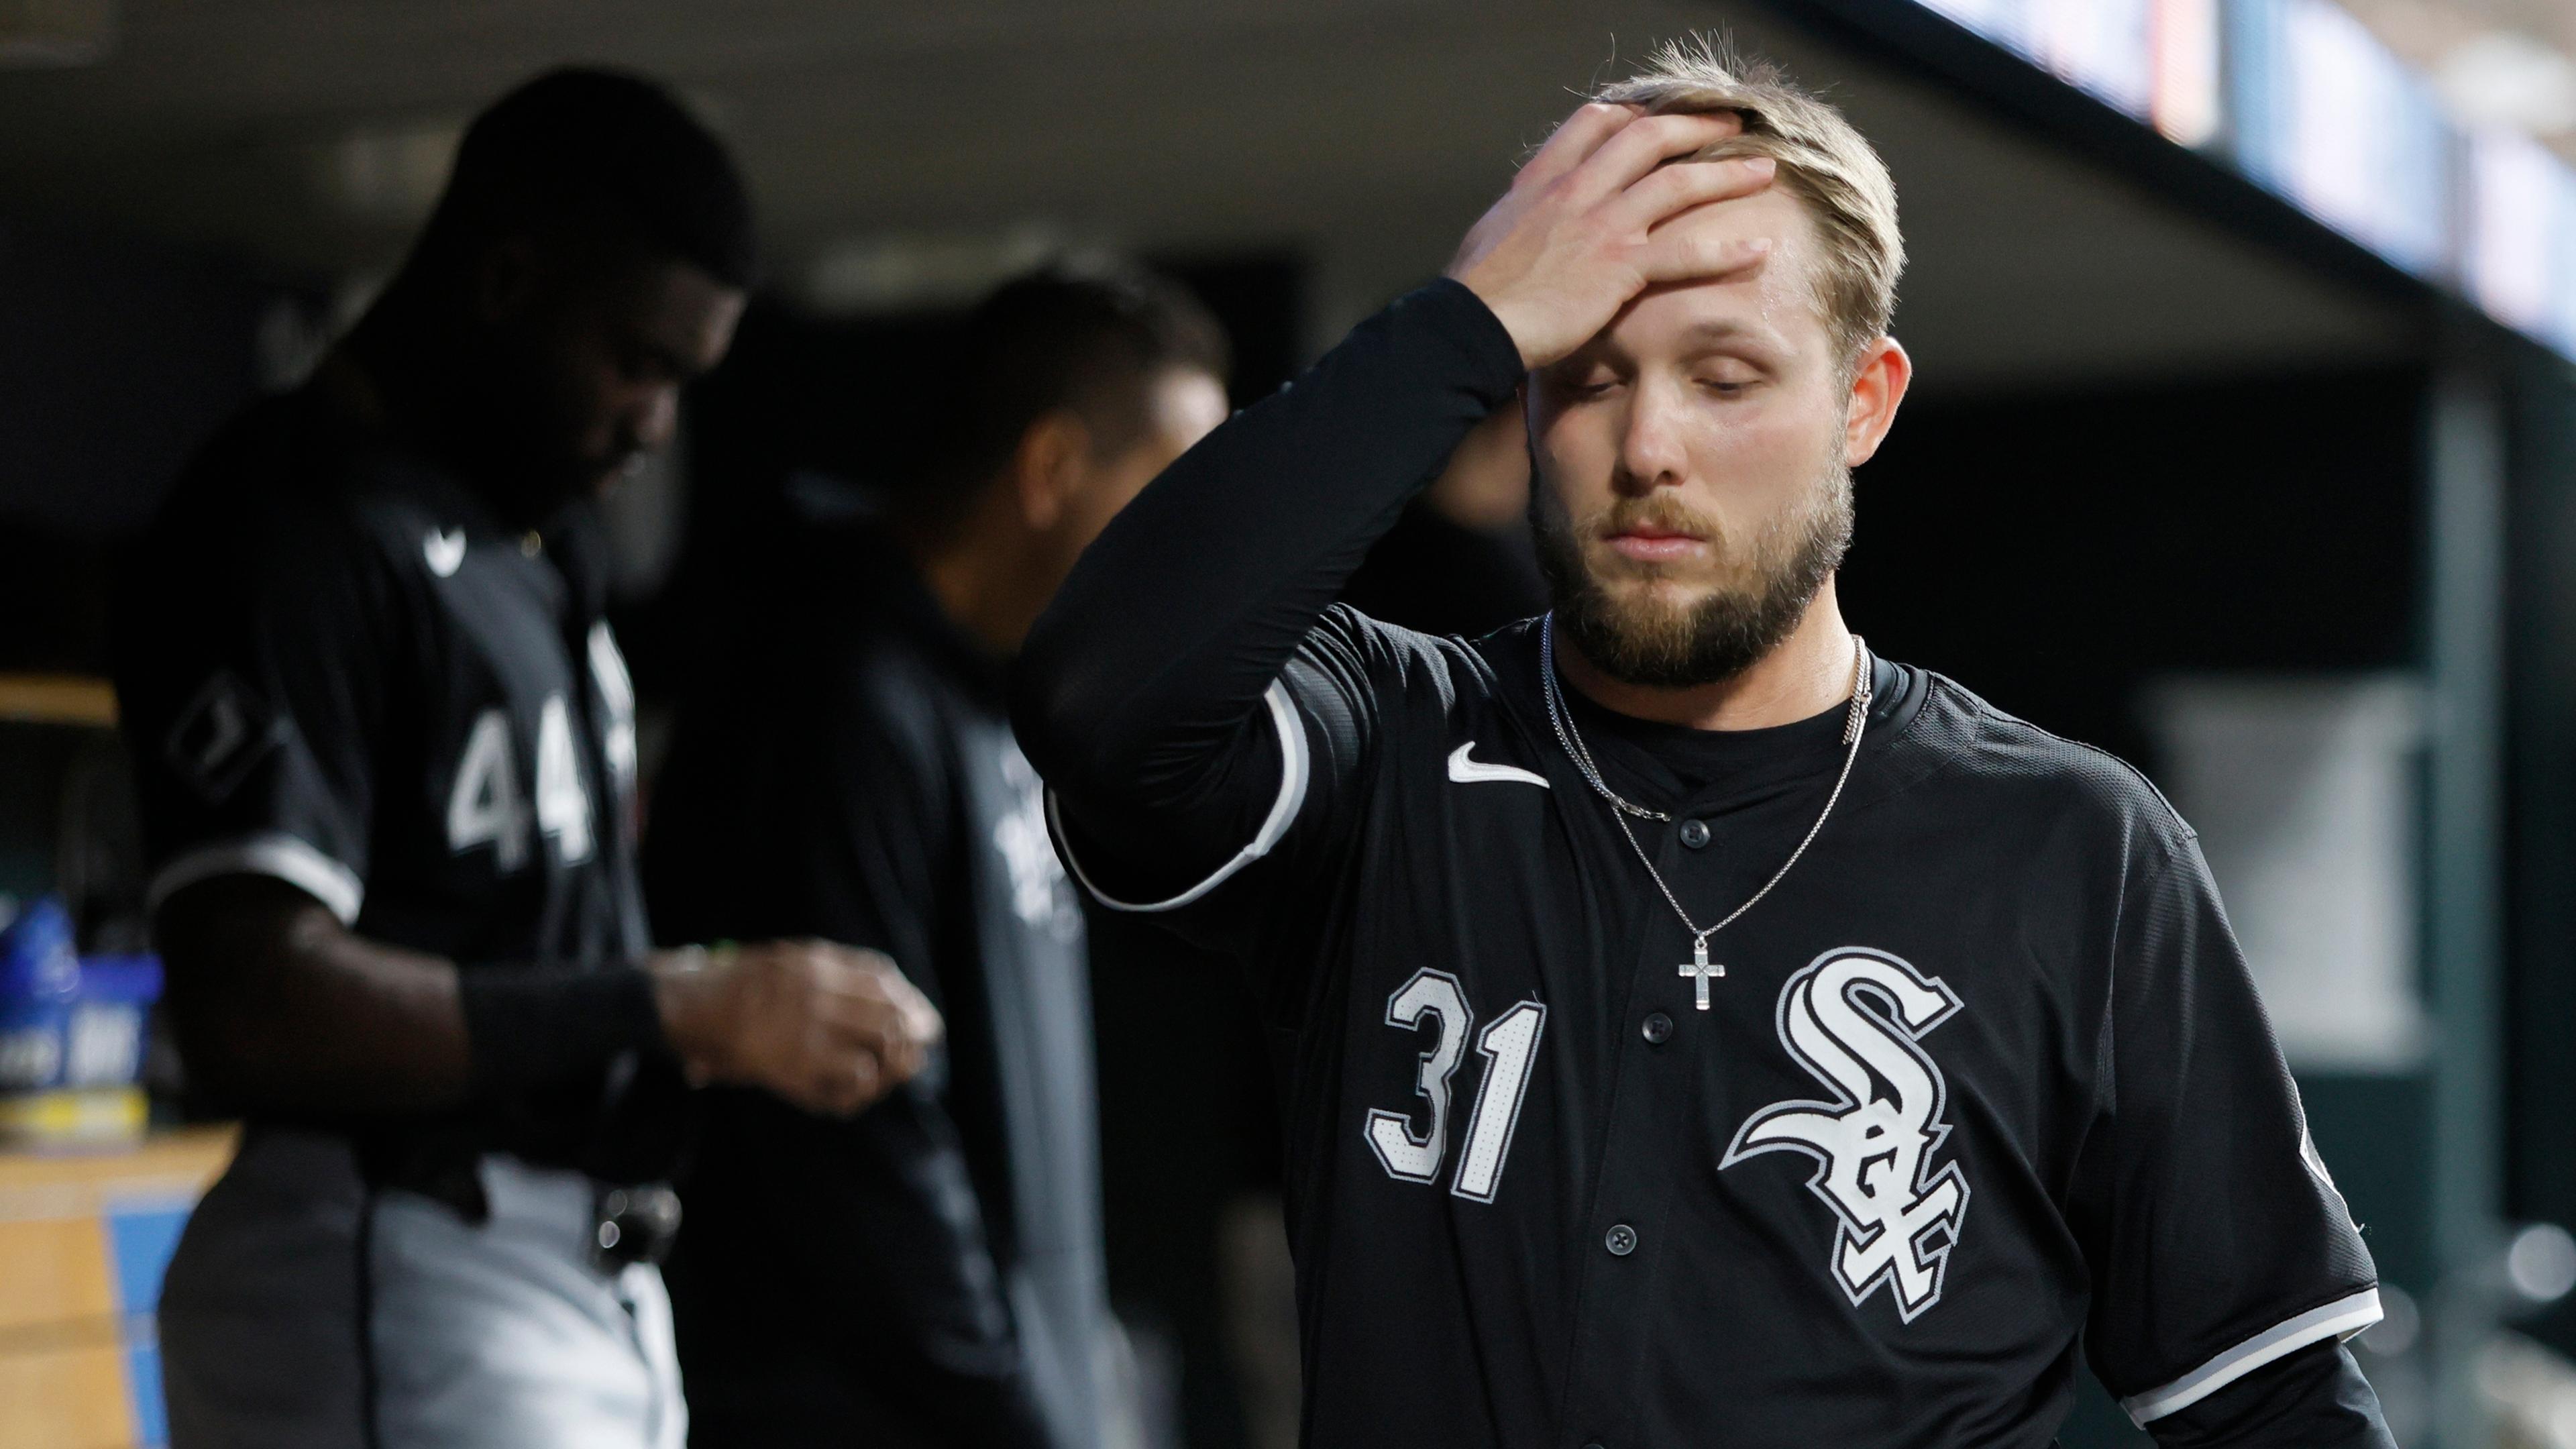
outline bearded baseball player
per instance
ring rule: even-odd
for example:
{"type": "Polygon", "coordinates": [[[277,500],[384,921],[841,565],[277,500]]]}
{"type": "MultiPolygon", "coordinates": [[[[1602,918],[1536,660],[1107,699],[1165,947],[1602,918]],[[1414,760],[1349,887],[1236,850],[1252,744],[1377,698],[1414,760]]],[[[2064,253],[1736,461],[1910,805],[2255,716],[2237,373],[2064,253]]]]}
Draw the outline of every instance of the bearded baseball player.
{"type": "Polygon", "coordinates": [[[2078,1355],[2166,1445],[2393,1445],[2343,1340],[2379,1318],[2374,1266],[2322,1162],[2192,831],[2134,769],[2004,714],[1947,678],[1879,656],[1846,626],[1834,585],[1852,523],[1851,476],[1894,423],[1911,365],[1887,329],[1903,254],[1889,174],[1843,116],[1777,76],[1698,46],[1674,48],[1565,122],[1468,236],[1448,275],[1364,323],[1293,386],[1235,417],[1161,476],[1088,552],[1023,651],[1014,704],[1023,745],[1052,787],[1059,844],[1086,887],[1114,908],[1157,912],[1245,960],[1284,1066],[1308,1444],[1439,1446],[2011,1446],[2047,1444],[2069,1410],[2078,1355]],[[1508,407],[1526,424],[1552,612],[1473,643],[1390,628],[1331,601],[1371,543],[1479,420],[1508,407]]]}

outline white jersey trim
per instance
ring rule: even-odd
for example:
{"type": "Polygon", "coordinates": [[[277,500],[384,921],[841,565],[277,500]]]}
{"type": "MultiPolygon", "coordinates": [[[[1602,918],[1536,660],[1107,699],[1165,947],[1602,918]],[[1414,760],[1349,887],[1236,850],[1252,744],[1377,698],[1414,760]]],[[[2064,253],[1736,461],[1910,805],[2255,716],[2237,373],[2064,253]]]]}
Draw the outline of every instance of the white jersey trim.
{"type": "Polygon", "coordinates": [[[2383,1309],[2375,1286],[2302,1313],[2226,1351],[2172,1383],[2123,1400],[2122,1406],[2139,1426],[2188,1407],[2251,1372],[2297,1350],[2330,1338],[2347,1338],[2380,1321],[2383,1309]]]}
{"type": "Polygon", "coordinates": [[[271,832],[206,845],[190,851],[169,862],[155,875],[147,891],[147,908],[155,912],[170,897],[186,887],[211,878],[229,875],[258,875],[278,879],[303,890],[334,913],[344,926],[356,923],[364,897],[364,883],[357,873],[297,836],[271,832]]]}
{"type": "Polygon", "coordinates": [[[1310,772],[1305,730],[1284,684],[1274,680],[1264,696],[1281,745],[1282,779],[1278,796],[1253,841],[1220,868],[1183,893],[1161,901],[1144,903],[1126,902],[1111,898],[1089,877],[1075,857],[1062,824],[1057,797],[1052,788],[1046,792],[1047,822],[1064,863],[1086,892],[1107,909],[1133,913],[1167,912],[1192,904],[1271,851],[1292,827],[1307,791],[1310,772]]]}

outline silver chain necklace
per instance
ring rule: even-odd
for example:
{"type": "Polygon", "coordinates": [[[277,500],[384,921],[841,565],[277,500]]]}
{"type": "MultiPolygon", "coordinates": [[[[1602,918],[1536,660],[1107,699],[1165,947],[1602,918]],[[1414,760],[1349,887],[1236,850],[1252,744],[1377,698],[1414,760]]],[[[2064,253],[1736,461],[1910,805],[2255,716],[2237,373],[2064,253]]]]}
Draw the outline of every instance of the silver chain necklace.
{"type": "Polygon", "coordinates": [[[1560,743],[1592,789],[1612,807],[1614,821],[1657,887],[1692,936],[1694,961],[1679,966],[1679,975],[1695,979],[1697,1010],[1710,1010],[1709,982],[1725,975],[1724,966],[1709,961],[1708,939],[1735,921],[1771,892],[1799,862],[1837,805],[1856,760],[1873,693],[1868,653],[1860,636],[1854,635],[1854,678],[1844,731],[1845,759],[1823,810],[1790,856],[1765,884],[1731,913],[1708,927],[1700,928],[1654,865],[1630,826],[1628,817],[1669,822],[1673,816],[1629,802],[1607,786],[1563,699],[1554,659],[1552,611],[1542,620],[1542,681],[1550,720],[1560,743]]]}

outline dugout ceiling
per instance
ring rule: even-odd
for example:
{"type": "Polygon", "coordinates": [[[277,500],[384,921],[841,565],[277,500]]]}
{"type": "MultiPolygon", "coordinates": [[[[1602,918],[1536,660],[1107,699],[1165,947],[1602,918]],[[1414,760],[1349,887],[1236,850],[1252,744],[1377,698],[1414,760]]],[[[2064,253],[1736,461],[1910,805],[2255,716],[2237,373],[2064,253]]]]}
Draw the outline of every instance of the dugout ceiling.
{"type": "Polygon", "coordinates": [[[836,295],[973,278],[979,262],[1058,237],[1171,253],[1294,252],[1313,263],[1313,343],[1436,267],[1515,161],[1588,80],[1661,35],[1717,24],[1833,91],[1894,166],[1915,256],[1899,320],[1932,392],[2386,362],[2417,352],[2425,326],[2416,303],[2312,270],[2288,252],[2241,239],[1926,80],[1900,76],[1780,21],[1782,7],[1539,0],[973,0],[904,5],[806,0],[556,0],[127,0],[111,49],[94,65],[0,72],[0,210],[74,217],[235,249],[295,270],[343,276],[386,265],[434,189],[453,130],[478,102],[545,63],[578,58],[638,66],[676,80],[734,136],[754,180],[784,286],[836,295]]]}

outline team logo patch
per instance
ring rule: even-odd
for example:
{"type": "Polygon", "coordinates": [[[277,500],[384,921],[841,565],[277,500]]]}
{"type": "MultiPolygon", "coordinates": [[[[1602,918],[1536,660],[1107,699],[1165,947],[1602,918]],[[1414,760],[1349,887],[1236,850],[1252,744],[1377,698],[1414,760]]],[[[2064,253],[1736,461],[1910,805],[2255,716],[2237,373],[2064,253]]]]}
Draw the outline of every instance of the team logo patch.
{"type": "Polygon", "coordinates": [[[1885,953],[1847,946],[1827,953],[1793,976],[1783,989],[1777,1007],[1777,1034],[1793,1058],[1835,1095],[1832,1100],[1781,1102],[1760,1110],[1742,1124],[1719,1166],[1724,1171],[1765,1152],[1792,1151],[1814,1158],[1819,1167],[1806,1185],[1834,1211],[1838,1227],[1828,1269],[1856,1308],[1885,1285],[1903,1322],[1911,1322],[1938,1302],[1970,1194],[1956,1160],[1936,1167],[1932,1159],[1952,1128],[1944,1119],[1947,1083],[1920,1040],[1961,1008],[1959,1000],[1939,978],[1925,978],[1908,963],[1885,953]]]}
{"type": "Polygon", "coordinates": [[[164,743],[165,756],[175,772],[212,805],[229,796],[253,768],[284,737],[280,723],[263,701],[230,671],[218,671],[182,711],[164,743]]]}

